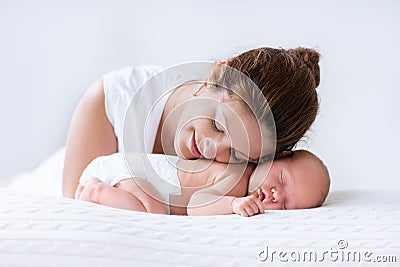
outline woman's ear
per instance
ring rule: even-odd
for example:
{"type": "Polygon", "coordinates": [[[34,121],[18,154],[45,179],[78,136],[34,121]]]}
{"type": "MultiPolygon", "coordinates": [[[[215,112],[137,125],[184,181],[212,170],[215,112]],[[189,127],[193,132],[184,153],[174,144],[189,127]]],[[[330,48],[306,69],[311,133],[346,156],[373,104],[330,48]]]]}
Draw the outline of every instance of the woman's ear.
{"type": "Polygon", "coordinates": [[[225,61],[220,61],[219,63],[224,65],[228,65],[229,60],[228,62],[228,60],[223,60],[225,61]]]}

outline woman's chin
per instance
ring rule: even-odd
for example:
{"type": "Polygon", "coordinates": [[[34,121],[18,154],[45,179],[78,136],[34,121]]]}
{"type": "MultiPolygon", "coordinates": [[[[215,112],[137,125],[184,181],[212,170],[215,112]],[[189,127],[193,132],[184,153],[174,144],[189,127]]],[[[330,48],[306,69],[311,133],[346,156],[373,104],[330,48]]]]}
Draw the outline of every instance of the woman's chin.
{"type": "Polygon", "coordinates": [[[189,151],[185,149],[180,149],[177,153],[176,152],[177,156],[183,159],[189,160],[198,159],[189,151]]]}

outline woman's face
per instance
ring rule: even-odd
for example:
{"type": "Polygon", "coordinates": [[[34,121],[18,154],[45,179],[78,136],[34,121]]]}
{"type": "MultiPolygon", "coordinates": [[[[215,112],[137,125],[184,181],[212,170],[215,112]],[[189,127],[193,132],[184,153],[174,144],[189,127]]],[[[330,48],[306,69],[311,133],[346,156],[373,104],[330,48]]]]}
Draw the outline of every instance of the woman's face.
{"type": "Polygon", "coordinates": [[[207,88],[202,90],[199,94],[183,104],[183,109],[178,123],[178,127],[175,135],[174,144],[177,155],[187,159],[196,159],[201,158],[214,159],[219,162],[229,163],[237,163],[247,161],[245,160],[256,161],[261,157],[270,154],[274,153],[274,142],[265,142],[268,137],[264,128],[262,137],[260,126],[255,118],[245,106],[238,100],[229,99],[223,89],[213,90],[207,88]]]}

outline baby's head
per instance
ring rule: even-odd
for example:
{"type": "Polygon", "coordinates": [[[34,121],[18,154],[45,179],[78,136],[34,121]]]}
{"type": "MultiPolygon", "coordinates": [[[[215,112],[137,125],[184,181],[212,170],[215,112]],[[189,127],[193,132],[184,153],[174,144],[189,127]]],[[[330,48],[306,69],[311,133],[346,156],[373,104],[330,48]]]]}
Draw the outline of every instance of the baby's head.
{"type": "Polygon", "coordinates": [[[327,168],[319,158],[310,152],[305,150],[295,150],[293,156],[275,160],[272,162],[267,162],[257,166],[250,177],[249,188],[249,193],[257,196],[262,202],[264,209],[301,209],[317,207],[321,206],[329,192],[330,182],[329,174],[327,168]]]}

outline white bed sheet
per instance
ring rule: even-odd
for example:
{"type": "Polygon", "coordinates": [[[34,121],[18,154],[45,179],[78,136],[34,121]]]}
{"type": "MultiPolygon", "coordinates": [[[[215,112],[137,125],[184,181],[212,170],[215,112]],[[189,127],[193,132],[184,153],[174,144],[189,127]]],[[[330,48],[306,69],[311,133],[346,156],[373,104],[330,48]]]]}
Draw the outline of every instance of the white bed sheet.
{"type": "MultiPolygon", "coordinates": [[[[268,266],[290,266],[298,253],[314,253],[320,261],[324,251],[338,251],[337,261],[325,254],[325,259],[318,266],[344,266],[339,253],[346,252],[371,252],[370,261],[379,256],[394,256],[397,263],[378,263],[361,261],[348,263],[347,266],[398,266],[400,261],[400,197],[398,192],[373,192],[341,191],[331,192],[325,205],[317,209],[282,211],[269,211],[262,215],[246,218],[235,215],[194,217],[150,214],[116,209],[89,203],[57,197],[47,197],[14,192],[7,189],[0,189],[0,266],[268,266]],[[261,253],[267,246],[269,251],[269,257],[264,261],[266,253],[261,253]],[[347,243],[348,246],[342,250],[337,247],[347,243]],[[272,251],[276,251],[274,259],[270,259],[272,251]],[[281,259],[276,255],[286,252],[286,257],[281,254],[281,259]]],[[[315,266],[314,261],[302,260],[294,266],[315,266]]]]}

